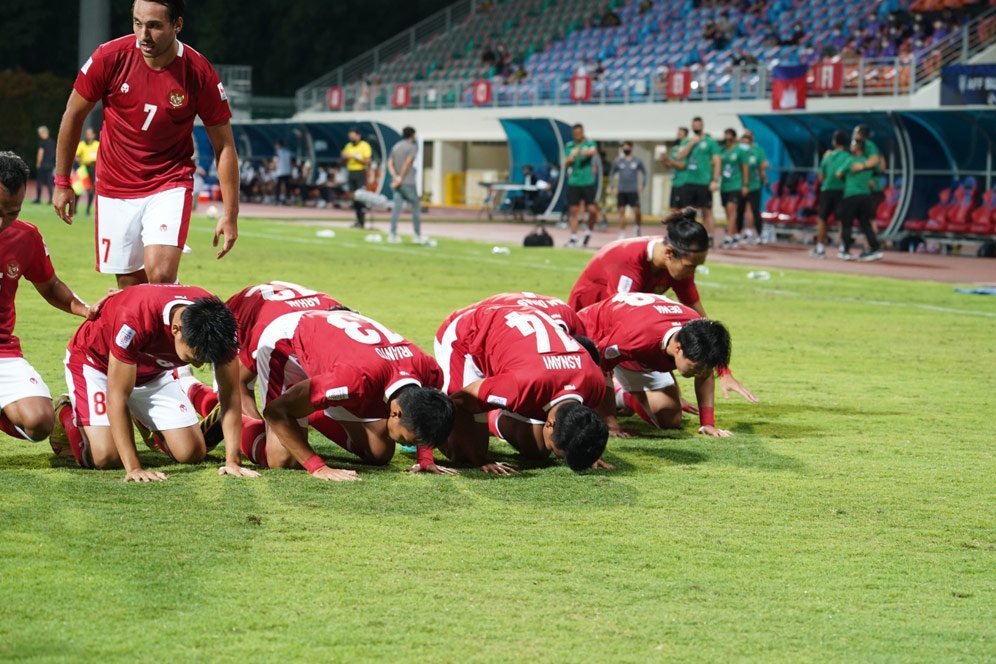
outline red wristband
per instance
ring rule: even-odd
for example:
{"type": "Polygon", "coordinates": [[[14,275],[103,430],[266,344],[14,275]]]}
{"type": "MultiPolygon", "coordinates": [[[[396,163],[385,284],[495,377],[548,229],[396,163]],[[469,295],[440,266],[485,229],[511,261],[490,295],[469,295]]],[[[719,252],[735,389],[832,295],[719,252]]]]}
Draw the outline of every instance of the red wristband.
{"type": "Polygon", "coordinates": [[[313,454],[310,458],[306,460],[303,464],[304,469],[311,474],[313,474],[326,465],[322,458],[317,454],[313,454]]]}
{"type": "Polygon", "coordinates": [[[715,426],[714,411],[714,407],[699,406],[699,414],[700,426],[715,426]]]}
{"type": "Polygon", "coordinates": [[[54,185],[57,187],[70,188],[71,184],[70,177],[67,175],[54,175],[54,185]]]}
{"type": "Polygon", "coordinates": [[[422,469],[435,464],[435,461],[432,447],[427,445],[418,445],[416,449],[417,463],[422,469]]]}
{"type": "Polygon", "coordinates": [[[716,368],[716,372],[718,377],[724,377],[722,376],[732,375],[732,373],[728,366],[720,366],[716,368]]]}

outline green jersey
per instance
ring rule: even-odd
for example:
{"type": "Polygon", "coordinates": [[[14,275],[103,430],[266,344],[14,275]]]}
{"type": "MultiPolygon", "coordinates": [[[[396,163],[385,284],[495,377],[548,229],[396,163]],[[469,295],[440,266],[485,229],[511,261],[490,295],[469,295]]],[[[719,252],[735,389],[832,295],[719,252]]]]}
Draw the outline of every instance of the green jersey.
{"type": "Polygon", "coordinates": [[[845,183],[843,179],[837,177],[837,172],[844,169],[844,163],[850,161],[851,156],[846,150],[838,148],[827,153],[822,159],[819,166],[819,171],[822,176],[821,191],[839,191],[844,189],[845,183]]]}
{"type": "MultiPolygon", "coordinates": [[[[687,181],[687,168],[683,169],[675,168],[672,178],[672,188],[677,188],[683,186],[687,181]]],[[[671,148],[669,155],[671,160],[678,161],[678,153],[685,141],[683,141],[671,148]]]]}
{"type": "Polygon", "coordinates": [[[739,191],[743,186],[742,163],[743,152],[738,145],[734,145],[734,147],[723,150],[721,154],[721,181],[720,192],[739,191]]]}
{"type": "Polygon", "coordinates": [[[760,168],[763,163],[767,161],[766,155],[763,149],[758,144],[754,144],[749,147],[744,146],[744,159],[748,166],[748,179],[747,188],[751,192],[760,190],[762,185],[760,175],[760,168]]]}
{"type": "Polygon", "coordinates": [[[874,169],[865,169],[855,173],[850,171],[852,165],[858,163],[865,163],[866,157],[856,157],[852,155],[848,155],[848,159],[844,161],[842,166],[839,170],[844,171],[844,198],[861,195],[867,195],[872,193],[871,182],[872,184],[874,173],[874,169]]]}
{"type": "MultiPolygon", "coordinates": [[[[876,176],[884,171],[882,167],[882,156],[880,151],[876,144],[871,139],[865,139],[865,156],[862,158],[866,160],[874,156],[879,156],[879,164],[874,171],[874,175],[876,176]]],[[[871,191],[880,191],[880,182],[878,177],[873,177],[871,181],[872,183],[872,187],[871,191]]]]}
{"type": "Polygon", "coordinates": [[[704,134],[701,140],[696,143],[686,158],[686,184],[693,185],[709,185],[712,180],[712,158],[721,154],[720,147],[711,136],[704,134]]]}
{"type": "MultiPolygon", "coordinates": [[[[570,170],[567,181],[568,186],[591,186],[596,184],[595,165],[595,161],[596,155],[587,156],[579,154],[569,166],[570,170]]],[[[597,149],[596,142],[587,139],[578,144],[573,141],[568,142],[565,147],[565,158],[569,156],[576,148],[580,151],[597,149]]]]}

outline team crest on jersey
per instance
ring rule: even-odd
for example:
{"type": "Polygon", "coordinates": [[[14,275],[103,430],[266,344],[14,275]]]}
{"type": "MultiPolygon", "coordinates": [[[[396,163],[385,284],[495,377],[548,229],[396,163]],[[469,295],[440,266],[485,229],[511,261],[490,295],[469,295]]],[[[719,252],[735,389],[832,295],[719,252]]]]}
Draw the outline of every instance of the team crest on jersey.
{"type": "Polygon", "coordinates": [[[160,226],[160,230],[161,232],[165,232],[169,229],[168,228],[167,224],[161,224],[160,226]]]}
{"type": "Polygon", "coordinates": [[[226,93],[223,85],[220,81],[217,86],[219,93],[221,101],[228,101],[227,93],[226,93]]]}
{"type": "Polygon", "coordinates": [[[21,273],[21,267],[18,262],[12,261],[6,264],[5,272],[8,277],[12,279],[16,279],[20,277],[21,273]]]}
{"type": "Polygon", "coordinates": [[[168,100],[171,106],[175,108],[180,108],[186,103],[186,94],[183,90],[177,89],[169,92],[168,96],[168,100]]]}
{"type": "Polygon", "coordinates": [[[126,82],[121,85],[120,90],[121,94],[126,94],[130,91],[130,87],[127,82],[126,82]]]}
{"type": "Polygon", "coordinates": [[[347,386],[343,386],[330,389],[326,391],[326,400],[332,401],[335,400],[343,400],[349,398],[349,391],[347,386]]]}

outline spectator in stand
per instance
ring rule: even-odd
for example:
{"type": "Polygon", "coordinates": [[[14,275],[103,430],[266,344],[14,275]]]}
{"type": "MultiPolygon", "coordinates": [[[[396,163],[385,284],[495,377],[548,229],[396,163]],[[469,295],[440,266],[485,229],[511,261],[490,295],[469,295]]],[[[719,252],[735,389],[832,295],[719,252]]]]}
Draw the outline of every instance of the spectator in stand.
{"type": "Polygon", "coordinates": [[[677,154],[678,159],[686,162],[686,177],[684,189],[686,196],[685,204],[697,208],[702,216],[703,223],[711,238],[715,232],[715,222],[713,212],[713,203],[714,193],[719,189],[721,164],[719,144],[709,135],[704,132],[704,124],[701,117],[694,117],[692,123],[692,135],[686,139],[677,154]]]}
{"type": "Polygon", "coordinates": [[[293,167],[293,160],[291,151],[287,148],[282,140],[279,139],[275,141],[275,157],[276,166],[274,174],[276,182],[276,188],[277,202],[280,204],[288,204],[293,167]]]}
{"type": "Polygon", "coordinates": [[[652,0],[641,0],[638,8],[638,12],[640,16],[645,15],[653,6],[652,0]]]}
{"type": "Polygon", "coordinates": [[[724,10],[720,16],[720,18],[715,24],[715,31],[714,46],[716,50],[725,50],[728,46],[734,35],[734,25],[730,20],[730,16],[728,10],[724,10]]]}
{"type": "Polygon", "coordinates": [[[843,196],[839,209],[842,244],[839,256],[842,260],[853,260],[850,250],[853,243],[851,234],[853,221],[857,219],[868,244],[868,248],[857,257],[860,261],[876,261],[883,258],[878,239],[871,222],[875,212],[876,198],[873,194],[873,182],[876,164],[866,152],[866,141],[857,137],[851,143],[851,156],[835,174],[845,182],[843,196]]]}
{"type": "Polygon", "coordinates": [[[43,125],[37,128],[38,140],[36,158],[36,196],[33,202],[38,205],[41,201],[43,187],[48,190],[48,204],[52,204],[53,190],[53,175],[55,164],[55,142],[51,139],[48,127],[43,125]]]}
{"type": "Polygon", "coordinates": [[[796,46],[800,44],[805,38],[805,33],[801,24],[796,22],[793,26],[792,31],[789,37],[781,42],[781,45],[796,46]]]}
{"type": "Polygon", "coordinates": [[[366,189],[368,176],[367,171],[372,158],[372,149],[369,143],[364,140],[358,127],[352,127],[348,133],[349,142],[342,149],[341,156],[345,161],[348,177],[349,191],[354,192],[353,205],[355,216],[354,228],[363,228],[365,224],[366,205],[355,197],[355,192],[366,189]]]}
{"type": "Polygon", "coordinates": [[[599,27],[606,28],[619,27],[622,23],[620,16],[610,7],[606,9],[601,18],[599,27]]]}
{"type": "Polygon", "coordinates": [[[825,153],[820,163],[817,178],[820,188],[817,216],[816,247],[809,253],[812,257],[821,259],[825,257],[825,247],[827,243],[827,229],[830,217],[833,214],[839,221],[840,214],[839,210],[843,195],[845,181],[838,176],[838,172],[842,171],[845,163],[850,160],[850,154],[848,150],[848,139],[846,131],[836,131],[832,138],[833,147],[825,153]]]}
{"type": "Polygon", "coordinates": [[[96,171],[95,167],[100,146],[95,130],[91,127],[86,127],[83,139],[79,142],[74,158],[81,168],[86,170],[88,177],[82,179],[85,184],[87,195],[86,215],[90,215],[94,197],[95,175],[96,171]]]}
{"type": "Polygon", "coordinates": [[[746,223],[746,240],[755,243],[761,242],[763,222],[760,209],[761,190],[769,185],[767,174],[768,162],[765,151],[755,143],[752,131],[746,129],[741,136],[741,149],[745,152],[742,157],[746,164],[748,176],[743,190],[738,213],[738,220],[740,228],[744,228],[746,223]]]}

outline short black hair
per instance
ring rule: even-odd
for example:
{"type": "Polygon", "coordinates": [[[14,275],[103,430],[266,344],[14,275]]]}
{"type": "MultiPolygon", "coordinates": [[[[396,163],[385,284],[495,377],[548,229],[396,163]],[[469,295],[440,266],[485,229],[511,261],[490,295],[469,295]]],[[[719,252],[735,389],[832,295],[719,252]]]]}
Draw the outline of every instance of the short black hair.
{"type": "Polygon", "coordinates": [[[234,315],[220,299],[214,296],[197,298],[181,313],[182,337],[195,353],[200,361],[215,364],[224,364],[233,359],[238,352],[237,327],[234,315]]]}
{"type": "Polygon", "coordinates": [[[689,128],[684,126],[680,126],[677,128],[677,132],[681,132],[684,131],[686,135],[689,133],[689,128]]]}
{"type": "Polygon", "coordinates": [[[737,133],[735,129],[733,128],[728,128],[724,130],[724,135],[729,134],[730,134],[735,138],[737,137],[737,133]]]}
{"type": "Polygon", "coordinates": [[[697,252],[708,251],[709,245],[708,233],[704,226],[696,220],[696,208],[686,207],[679,210],[673,210],[664,217],[665,231],[664,239],[667,244],[671,246],[675,255],[680,257],[697,252]]]}
{"type": "Polygon", "coordinates": [[[0,184],[12,194],[18,192],[22,187],[26,186],[27,181],[30,176],[30,170],[26,162],[18,155],[11,151],[2,151],[0,154],[0,184]]]}
{"type": "Polygon", "coordinates": [[[633,142],[628,140],[622,142],[622,146],[628,146],[632,147],[633,146],[633,142]]]}
{"type": "Polygon", "coordinates": [[[452,429],[454,420],[454,408],[452,402],[439,390],[433,388],[410,385],[402,388],[395,395],[402,412],[400,418],[401,425],[414,432],[419,442],[436,447],[446,442],[452,429]]]}
{"type": "Polygon", "coordinates": [[[596,365],[600,363],[600,354],[595,343],[589,338],[583,335],[573,335],[573,337],[588,353],[594,361],[596,365]]]}
{"type": "Polygon", "coordinates": [[[696,116],[692,118],[692,123],[699,122],[703,122],[703,120],[701,116],[696,116]]]}
{"type": "Polygon", "coordinates": [[[185,13],[185,0],[146,0],[166,7],[168,20],[172,23],[175,23],[178,18],[182,18],[185,13]]]}
{"type": "Polygon", "coordinates": [[[402,129],[402,135],[403,139],[408,139],[413,137],[416,132],[414,128],[410,126],[407,126],[402,129]]]}
{"type": "Polygon", "coordinates": [[[577,129],[582,129],[582,131],[584,127],[583,126],[581,123],[577,123],[572,126],[572,130],[577,129]]]}
{"type": "Polygon", "coordinates": [[[561,405],[557,412],[552,435],[553,442],[564,454],[566,464],[577,473],[588,469],[603,455],[608,439],[608,429],[606,423],[593,409],[578,402],[569,402],[561,405]]]}
{"type": "Polygon", "coordinates": [[[834,146],[845,148],[849,145],[849,138],[847,132],[842,130],[838,130],[833,133],[832,142],[834,146]]]}
{"type": "Polygon", "coordinates": [[[359,127],[357,126],[351,126],[348,131],[347,133],[354,133],[362,135],[362,133],[359,127]]]}
{"type": "Polygon", "coordinates": [[[727,366],[730,360],[732,344],[728,329],[719,321],[701,318],[688,322],[676,333],[676,340],[681,344],[684,355],[701,367],[715,368],[721,366],[727,366]]]}

